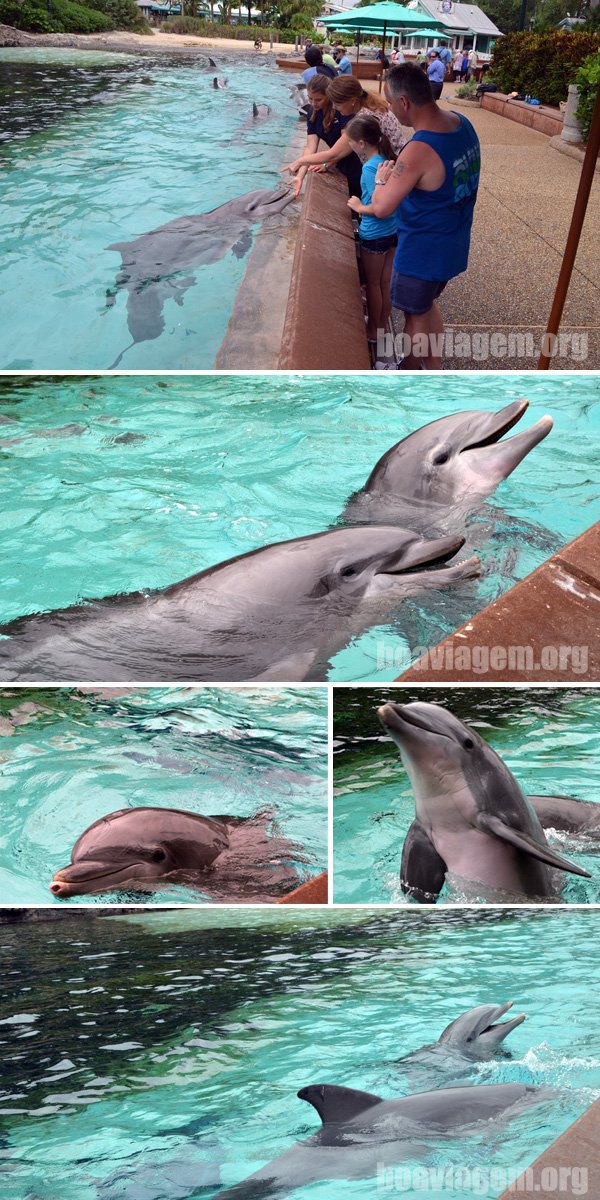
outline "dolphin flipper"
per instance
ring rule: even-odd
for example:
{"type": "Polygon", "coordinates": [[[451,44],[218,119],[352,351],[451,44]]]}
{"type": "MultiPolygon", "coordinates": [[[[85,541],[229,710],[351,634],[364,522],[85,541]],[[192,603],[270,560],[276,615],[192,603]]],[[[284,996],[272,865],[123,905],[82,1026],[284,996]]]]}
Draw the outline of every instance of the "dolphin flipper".
{"type": "Polygon", "coordinates": [[[252,233],[247,229],[234,244],[232,247],[232,252],[236,258],[241,259],[244,257],[252,245],[252,233]]]}
{"type": "Polygon", "coordinates": [[[590,872],[572,863],[546,845],[541,844],[528,835],[508,825],[499,818],[488,813],[483,812],[478,815],[475,823],[477,828],[513,846],[522,853],[528,854],[549,866],[585,877],[591,878],[590,872]]]}
{"type": "Polygon", "coordinates": [[[444,884],[447,868],[446,864],[438,853],[421,823],[416,818],[410,826],[404,844],[400,869],[402,892],[421,903],[435,903],[444,884]]]}
{"type": "Polygon", "coordinates": [[[569,796],[553,796],[547,795],[541,796],[531,795],[527,798],[532,805],[540,822],[544,828],[553,828],[572,833],[584,832],[585,833],[600,832],[600,804],[589,801],[585,801],[569,796]]]}

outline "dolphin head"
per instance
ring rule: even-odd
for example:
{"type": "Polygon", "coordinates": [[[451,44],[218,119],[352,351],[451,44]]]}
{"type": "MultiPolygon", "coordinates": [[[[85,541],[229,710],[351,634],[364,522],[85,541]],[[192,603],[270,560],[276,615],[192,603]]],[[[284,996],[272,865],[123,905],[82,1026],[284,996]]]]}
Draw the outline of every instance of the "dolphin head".
{"type": "Polygon", "coordinates": [[[293,193],[288,187],[280,187],[276,189],[261,189],[253,191],[240,198],[243,205],[243,211],[251,220],[261,220],[280,212],[295,199],[293,193]]]}
{"type": "Polygon", "coordinates": [[[553,423],[551,417],[544,416],[528,430],[502,441],[503,435],[511,429],[528,408],[528,400],[517,400],[498,412],[467,411],[440,418],[413,432],[388,451],[376,465],[364,489],[366,493],[391,499],[395,496],[440,504],[451,505],[466,496],[487,496],[492,494],[497,486],[550,431],[553,423]]]}
{"type": "MultiPolygon", "coordinates": [[[[388,526],[340,528],[272,545],[244,556],[244,586],[247,595],[252,593],[257,601],[281,607],[318,604],[322,614],[327,604],[333,605],[335,612],[346,612],[366,606],[383,611],[405,597],[428,587],[445,586],[479,574],[479,560],[472,559],[449,564],[465,542],[459,535],[426,540],[410,531],[388,526]]],[[[237,579],[239,558],[224,565],[225,573],[231,566],[237,579]]]]}
{"type": "Polygon", "coordinates": [[[446,797],[454,797],[454,804],[465,781],[485,781],[492,775],[502,779],[505,786],[509,780],[517,786],[505,765],[495,752],[479,735],[446,709],[434,703],[418,701],[405,704],[387,702],[378,711],[379,719],[398,747],[404,766],[411,781],[415,797],[417,816],[422,817],[428,803],[443,794],[445,805],[451,803],[446,797]]]}
{"type": "Polygon", "coordinates": [[[471,1055],[485,1057],[494,1053],[510,1033],[526,1019],[525,1014],[520,1014],[508,1021],[496,1024],[502,1016],[512,1008],[513,1002],[509,1001],[502,1005],[481,1005],[465,1012],[451,1023],[443,1032],[439,1039],[439,1044],[449,1045],[471,1055]]]}
{"type": "Polygon", "coordinates": [[[72,863],[56,871],[49,890],[61,900],[75,895],[92,894],[123,887],[139,885],[155,886],[161,879],[185,868],[198,870],[209,866],[219,852],[229,844],[225,829],[220,837],[219,823],[207,819],[194,830],[193,845],[175,825],[170,829],[164,815],[175,810],[123,809],[102,818],[87,829],[76,842],[72,852],[72,863]]]}

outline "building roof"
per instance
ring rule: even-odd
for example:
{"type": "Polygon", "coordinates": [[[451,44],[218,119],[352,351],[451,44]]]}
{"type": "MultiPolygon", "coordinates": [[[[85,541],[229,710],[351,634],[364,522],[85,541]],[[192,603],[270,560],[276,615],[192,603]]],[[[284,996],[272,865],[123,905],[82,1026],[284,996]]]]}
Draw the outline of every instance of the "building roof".
{"type": "Polygon", "coordinates": [[[448,14],[442,12],[439,0],[409,0],[409,6],[426,13],[436,20],[442,23],[446,29],[461,33],[471,32],[485,36],[496,37],[501,36],[501,32],[489,17],[477,6],[468,4],[454,3],[452,12],[448,14]]]}

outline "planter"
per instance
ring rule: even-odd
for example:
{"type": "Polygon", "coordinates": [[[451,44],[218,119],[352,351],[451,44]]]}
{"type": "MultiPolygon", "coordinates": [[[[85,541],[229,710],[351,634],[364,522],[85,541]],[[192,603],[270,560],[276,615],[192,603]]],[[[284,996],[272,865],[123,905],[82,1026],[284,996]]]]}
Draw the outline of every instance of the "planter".
{"type": "Polygon", "coordinates": [[[570,85],[568,89],[568,98],[564,114],[564,118],[563,129],[561,135],[562,140],[571,144],[583,144],[582,127],[580,122],[575,115],[579,102],[579,93],[576,85],[570,85]]]}

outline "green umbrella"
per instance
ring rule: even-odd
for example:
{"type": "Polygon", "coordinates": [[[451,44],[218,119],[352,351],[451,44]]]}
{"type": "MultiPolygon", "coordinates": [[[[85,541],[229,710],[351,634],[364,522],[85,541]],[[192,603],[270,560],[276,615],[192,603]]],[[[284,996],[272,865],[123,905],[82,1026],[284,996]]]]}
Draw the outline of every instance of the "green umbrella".
{"type": "Polygon", "coordinates": [[[416,36],[426,38],[437,38],[438,41],[445,42],[452,40],[448,35],[440,35],[439,31],[430,28],[424,29],[419,28],[407,31],[406,32],[407,36],[416,36]]]}
{"type": "MultiPolygon", "coordinates": [[[[435,19],[427,14],[422,14],[390,0],[378,0],[380,1],[363,7],[353,9],[348,13],[321,18],[320,23],[326,27],[343,31],[371,32],[381,34],[382,38],[381,60],[383,65],[385,50],[386,33],[422,26],[427,27],[436,24],[435,19]]],[[[380,92],[382,84],[382,77],[380,77],[380,92]]],[[[437,22],[442,29],[442,22],[437,22]]]]}

